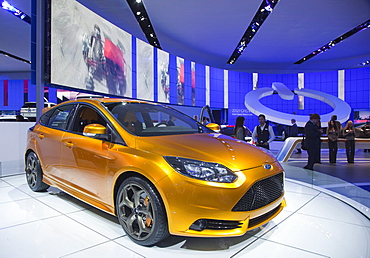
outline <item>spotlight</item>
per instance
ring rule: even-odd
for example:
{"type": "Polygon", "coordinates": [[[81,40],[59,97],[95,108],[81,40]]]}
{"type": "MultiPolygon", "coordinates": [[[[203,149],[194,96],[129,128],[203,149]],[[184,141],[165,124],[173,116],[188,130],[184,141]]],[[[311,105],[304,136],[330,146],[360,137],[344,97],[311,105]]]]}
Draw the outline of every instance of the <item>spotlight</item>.
{"type": "Polygon", "coordinates": [[[136,3],[141,3],[143,1],[141,0],[136,0],[136,3]]]}
{"type": "Polygon", "coordinates": [[[266,11],[271,12],[272,12],[273,8],[269,5],[268,4],[265,8],[266,11]]]}

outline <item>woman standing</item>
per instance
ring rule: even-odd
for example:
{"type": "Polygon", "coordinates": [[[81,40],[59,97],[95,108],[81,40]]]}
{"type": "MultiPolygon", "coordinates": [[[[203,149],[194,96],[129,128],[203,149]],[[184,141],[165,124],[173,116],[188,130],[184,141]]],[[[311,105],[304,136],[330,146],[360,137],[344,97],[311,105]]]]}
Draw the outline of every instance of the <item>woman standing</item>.
{"type": "Polygon", "coordinates": [[[343,130],[343,135],[346,140],[345,144],[346,150],[347,159],[348,163],[354,163],[354,159],[355,143],[355,129],[351,120],[349,120],[343,130]]]}
{"type": "Polygon", "coordinates": [[[334,120],[330,120],[328,124],[327,130],[326,132],[328,139],[329,153],[329,157],[330,163],[336,163],[337,151],[338,148],[337,145],[339,134],[339,130],[336,126],[336,124],[334,120]]]}
{"type": "Polygon", "coordinates": [[[234,128],[234,135],[237,139],[245,141],[246,132],[244,126],[244,122],[245,118],[241,116],[238,116],[236,120],[236,124],[234,128]]]}

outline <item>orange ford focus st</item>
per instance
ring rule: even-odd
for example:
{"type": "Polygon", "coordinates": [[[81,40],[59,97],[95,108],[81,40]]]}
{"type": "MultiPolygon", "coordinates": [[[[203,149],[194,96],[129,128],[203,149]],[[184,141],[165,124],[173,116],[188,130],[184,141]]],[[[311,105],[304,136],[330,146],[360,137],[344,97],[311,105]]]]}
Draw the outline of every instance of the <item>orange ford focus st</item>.
{"type": "Polygon", "coordinates": [[[82,99],[62,103],[47,111],[29,131],[25,162],[26,175],[29,186],[33,191],[44,191],[50,186],[54,186],[75,197],[100,209],[117,216],[121,225],[129,237],[138,244],[148,246],[153,245],[170,235],[205,237],[215,237],[238,236],[271,220],[285,207],[284,190],[284,172],[277,160],[267,152],[249,144],[215,132],[180,112],[162,105],[140,101],[120,99],[82,99]]]}

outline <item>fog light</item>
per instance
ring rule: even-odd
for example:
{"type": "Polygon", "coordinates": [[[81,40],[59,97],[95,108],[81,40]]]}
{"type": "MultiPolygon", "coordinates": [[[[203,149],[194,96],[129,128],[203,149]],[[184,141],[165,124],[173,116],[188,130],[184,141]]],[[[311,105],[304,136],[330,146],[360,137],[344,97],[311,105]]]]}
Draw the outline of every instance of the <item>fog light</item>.
{"type": "Polygon", "coordinates": [[[203,219],[200,219],[196,221],[190,226],[191,231],[192,230],[201,231],[205,229],[207,225],[207,220],[203,219]]]}

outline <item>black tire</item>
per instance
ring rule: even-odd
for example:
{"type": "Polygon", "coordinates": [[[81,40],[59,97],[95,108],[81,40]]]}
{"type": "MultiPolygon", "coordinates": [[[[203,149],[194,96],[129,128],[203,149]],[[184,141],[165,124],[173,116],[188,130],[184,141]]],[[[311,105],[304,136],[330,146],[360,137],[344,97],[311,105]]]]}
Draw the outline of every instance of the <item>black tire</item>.
{"type": "Polygon", "coordinates": [[[27,156],[26,161],[26,179],[29,186],[32,191],[37,192],[42,192],[47,190],[50,186],[43,182],[42,179],[43,175],[39,160],[37,156],[34,152],[30,152],[27,156]]]}
{"type": "Polygon", "coordinates": [[[151,246],[161,241],[169,236],[166,212],[161,199],[155,188],[144,179],[137,177],[132,177],[123,181],[118,191],[116,198],[116,203],[117,215],[120,223],[127,235],[136,243],[143,246],[151,246]]]}

